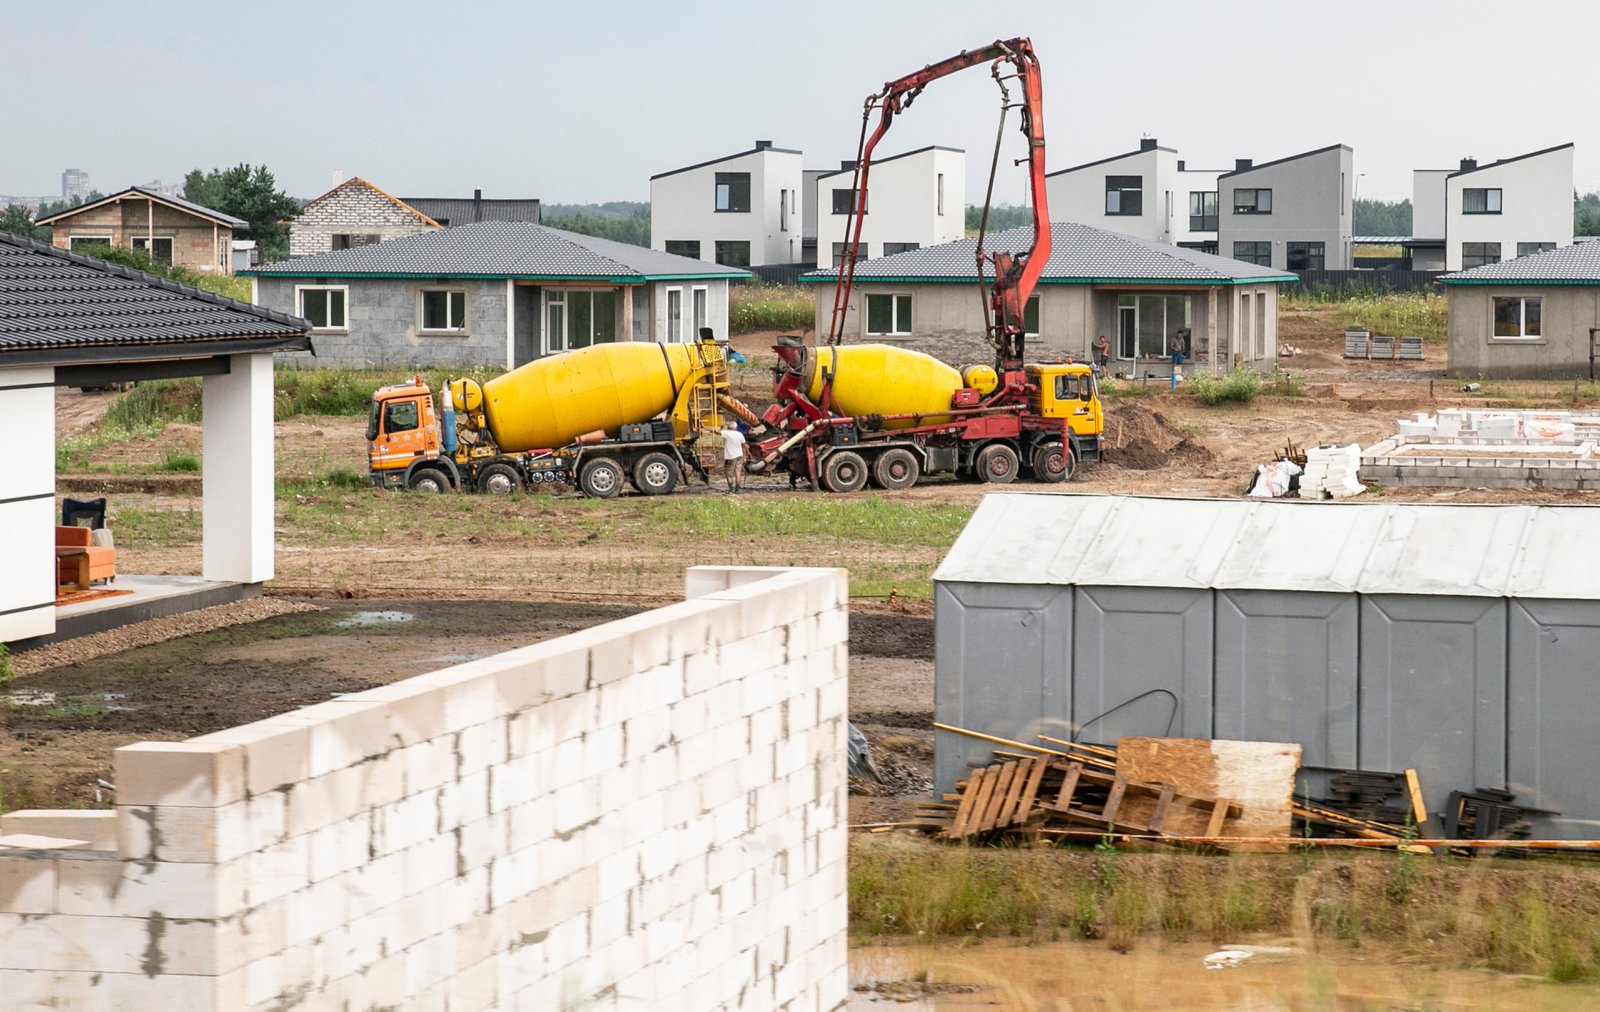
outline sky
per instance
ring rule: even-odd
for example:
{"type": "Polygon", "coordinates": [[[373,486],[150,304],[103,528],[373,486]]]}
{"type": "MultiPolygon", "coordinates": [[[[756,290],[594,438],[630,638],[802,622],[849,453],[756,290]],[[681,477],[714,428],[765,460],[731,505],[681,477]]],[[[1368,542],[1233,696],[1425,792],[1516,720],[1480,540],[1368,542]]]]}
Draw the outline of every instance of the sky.
{"type": "MultiPolygon", "coordinates": [[[[10,0],[0,8],[0,31],[12,88],[0,106],[0,194],[59,195],[61,170],[82,167],[102,193],[158,178],[177,183],[190,169],[265,163],[288,194],[309,199],[356,174],[399,196],[537,197],[550,204],[648,199],[650,175],[750,149],[758,138],[803,151],[806,168],[834,168],[857,152],[863,100],[889,80],[998,38],[1031,37],[1042,68],[1048,171],[1124,152],[1152,136],[1197,168],[1231,168],[1237,157],[1261,162],[1341,142],[1354,148],[1358,198],[1410,198],[1412,168],[1448,168],[1469,155],[1484,162],[1574,141],[1576,189],[1600,191],[1600,80],[1595,74],[1600,7],[1590,0],[1263,2],[928,0],[497,2],[278,2],[245,4],[164,0],[146,4],[10,0]]],[[[973,68],[932,84],[882,140],[879,157],[936,143],[968,151],[968,201],[981,202],[999,117],[998,91],[986,68],[973,68]]],[[[1022,203],[1021,136],[1013,113],[1004,137],[996,203],[1022,203]]]]}

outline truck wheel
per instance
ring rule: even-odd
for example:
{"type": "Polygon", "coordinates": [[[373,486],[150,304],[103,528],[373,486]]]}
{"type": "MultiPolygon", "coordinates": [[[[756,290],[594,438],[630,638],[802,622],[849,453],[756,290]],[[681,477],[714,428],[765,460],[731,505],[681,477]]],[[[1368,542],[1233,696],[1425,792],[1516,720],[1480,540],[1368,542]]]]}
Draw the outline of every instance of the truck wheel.
{"type": "Polygon", "coordinates": [[[1036,448],[1032,460],[1032,466],[1037,480],[1047,483],[1059,483],[1070,479],[1075,471],[1075,455],[1060,442],[1047,442],[1036,448]]]}
{"type": "Polygon", "coordinates": [[[593,498],[608,499],[618,495],[624,480],[623,470],[615,460],[607,457],[597,457],[584,465],[580,474],[580,487],[585,494],[593,498]]]}
{"type": "Polygon", "coordinates": [[[523,483],[515,468],[505,463],[493,463],[484,467],[480,473],[477,482],[478,491],[483,494],[506,495],[522,490],[523,483]]]}
{"type": "Polygon", "coordinates": [[[668,495],[674,490],[679,480],[678,469],[670,457],[663,453],[655,452],[644,455],[635,465],[632,476],[634,486],[641,492],[647,495],[668,495]]]}
{"type": "Polygon", "coordinates": [[[1002,443],[994,443],[980,450],[974,462],[974,468],[979,481],[986,483],[1007,484],[1015,480],[1019,469],[1019,458],[1015,451],[1009,446],[1002,443]]]}
{"type": "Polygon", "coordinates": [[[413,491],[432,494],[442,494],[450,492],[452,487],[449,479],[443,471],[432,467],[426,467],[415,470],[407,480],[407,487],[413,491]]]}
{"type": "Polygon", "coordinates": [[[865,485],[868,477],[868,470],[864,457],[853,451],[841,450],[833,453],[826,460],[822,468],[821,481],[828,490],[837,493],[848,493],[858,491],[865,485]]]}
{"type": "Polygon", "coordinates": [[[914,454],[905,448],[892,448],[880,454],[873,463],[872,470],[874,480],[880,487],[890,490],[899,490],[911,487],[916,483],[920,475],[920,467],[914,454]]]}

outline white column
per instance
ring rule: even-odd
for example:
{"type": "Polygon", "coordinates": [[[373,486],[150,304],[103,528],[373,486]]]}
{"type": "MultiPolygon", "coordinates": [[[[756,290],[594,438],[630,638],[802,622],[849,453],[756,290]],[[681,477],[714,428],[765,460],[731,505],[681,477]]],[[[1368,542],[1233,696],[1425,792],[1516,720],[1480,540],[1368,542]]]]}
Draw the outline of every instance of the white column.
{"type": "Polygon", "coordinates": [[[203,387],[203,576],[210,580],[249,583],[265,582],[274,576],[274,417],[273,358],[271,354],[241,354],[231,356],[231,372],[205,377],[203,387]]]}
{"type": "Polygon", "coordinates": [[[55,492],[54,369],[46,366],[15,369],[0,369],[0,431],[8,434],[5,467],[0,470],[0,570],[0,643],[55,632],[55,492]]]}

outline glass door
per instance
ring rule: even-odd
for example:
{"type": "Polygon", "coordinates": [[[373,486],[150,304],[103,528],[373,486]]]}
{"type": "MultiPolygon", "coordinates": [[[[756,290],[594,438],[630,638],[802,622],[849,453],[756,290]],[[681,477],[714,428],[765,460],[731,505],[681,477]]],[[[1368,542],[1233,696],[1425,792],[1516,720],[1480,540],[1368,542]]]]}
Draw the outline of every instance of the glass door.
{"type": "Polygon", "coordinates": [[[1117,355],[1119,359],[1133,359],[1137,358],[1138,324],[1138,311],[1136,301],[1129,299],[1130,304],[1118,305],[1118,342],[1117,355]]]}

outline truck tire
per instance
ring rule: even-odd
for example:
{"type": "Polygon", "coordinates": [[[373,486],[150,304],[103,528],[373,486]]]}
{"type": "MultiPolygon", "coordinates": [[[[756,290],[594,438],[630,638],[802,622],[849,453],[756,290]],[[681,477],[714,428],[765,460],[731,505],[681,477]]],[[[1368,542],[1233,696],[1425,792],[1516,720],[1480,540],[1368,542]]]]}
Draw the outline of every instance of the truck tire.
{"type": "Polygon", "coordinates": [[[480,493],[495,495],[508,495],[522,490],[523,483],[519,474],[512,465],[505,463],[492,463],[487,465],[480,471],[477,481],[477,488],[480,493]]]}
{"type": "Polygon", "coordinates": [[[579,480],[580,487],[585,495],[599,499],[609,499],[618,495],[624,481],[623,469],[614,459],[607,457],[596,457],[585,463],[581,470],[579,480]]]}
{"type": "Polygon", "coordinates": [[[432,467],[421,467],[412,472],[407,481],[407,488],[413,491],[430,494],[447,494],[453,489],[450,480],[443,470],[432,467]]]}
{"type": "Polygon", "coordinates": [[[858,453],[848,450],[839,450],[828,456],[822,467],[821,480],[823,484],[830,492],[847,493],[858,491],[864,486],[868,478],[868,469],[864,458],[858,453]]]}
{"type": "Polygon", "coordinates": [[[1003,443],[993,443],[981,449],[974,460],[974,469],[979,482],[998,484],[1008,484],[1016,479],[1019,469],[1019,459],[1017,453],[1009,446],[1003,443]]]}
{"type": "Polygon", "coordinates": [[[1075,471],[1075,456],[1070,449],[1059,442],[1048,442],[1038,446],[1033,453],[1032,465],[1036,479],[1046,483],[1059,483],[1070,479],[1075,471]]]}
{"type": "Polygon", "coordinates": [[[909,450],[902,448],[891,448],[883,452],[873,461],[872,468],[873,478],[880,487],[889,490],[901,490],[915,485],[920,475],[920,466],[915,455],[909,450]]]}
{"type": "Polygon", "coordinates": [[[678,466],[666,453],[652,452],[640,458],[633,467],[632,478],[635,488],[645,495],[657,496],[670,494],[675,488],[679,480],[678,466]]]}

